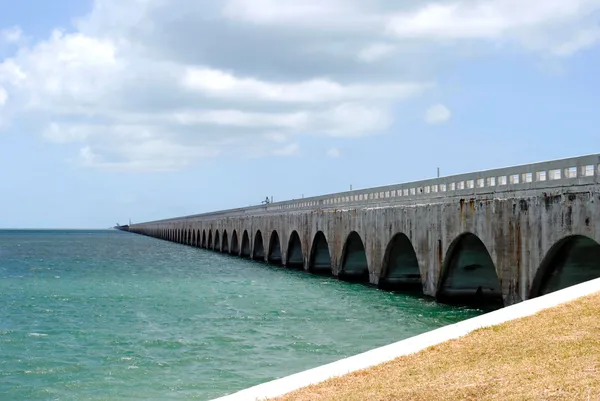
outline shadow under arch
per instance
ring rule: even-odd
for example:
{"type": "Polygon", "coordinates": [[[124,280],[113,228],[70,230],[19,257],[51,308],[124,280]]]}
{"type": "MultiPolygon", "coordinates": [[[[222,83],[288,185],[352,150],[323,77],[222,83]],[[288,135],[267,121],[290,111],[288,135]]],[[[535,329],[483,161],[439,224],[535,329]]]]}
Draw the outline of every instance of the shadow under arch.
{"type": "Polygon", "coordinates": [[[192,230],[186,230],[187,232],[187,238],[186,245],[192,245],[192,230]]]}
{"type": "Polygon", "coordinates": [[[203,229],[202,234],[201,247],[204,248],[208,247],[207,246],[206,241],[206,231],[204,230],[203,229]]]}
{"type": "Polygon", "coordinates": [[[316,274],[332,275],[332,270],[331,257],[327,240],[324,233],[322,231],[318,231],[313,239],[310,253],[309,264],[309,271],[316,274]]]}
{"type": "Polygon", "coordinates": [[[474,234],[467,232],[457,237],[450,246],[443,263],[436,298],[441,303],[482,307],[486,309],[496,309],[504,306],[501,285],[494,263],[484,243],[474,234]]]}
{"type": "Polygon", "coordinates": [[[212,230],[209,230],[208,239],[208,249],[213,249],[213,243],[212,230]]]}
{"type": "Polygon", "coordinates": [[[586,236],[578,235],[574,235],[563,238],[553,245],[544,258],[537,271],[530,290],[529,298],[537,297],[584,282],[595,279],[600,277],[600,244],[594,240],[586,236]]]}
{"type": "Polygon", "coordinates": [[[339,278],[346,281],[368,283],[369,281],[369,271],[365,248],[362,240],[360,236],[356,231],[352,231],[348,236],[345,242],[342,253],[342,260],[339,278]]]}
{"type": "Polygon", "coordinates": [[[252,259],[255,260],[264,261],[265,257],[265,254],[263,241],[262,234],[260,230],[257,230],[257,231],[254,238],[254,243],[252,259]]]}
{"type": "Polygon", "coordinates": [[[230,251],[231,254],[238,255],[240,254],[237,231],[235,229],[232,234],[231,244],[230,251]]]}
{"type": "Polygon", "coordinates": [[[229,247],[228,234],[226,230],[224,230],[223,233],[221,249],[221,252],[225,253],[229,253],[229,247]]]}
{"type": "Polygon", "coordinates": [[[241,251],[240,255],[241,257],[250,258],[250,249],[249,238],[247,230],[244,230],[242,237],[241,247],[241,251]]]}
{"type": "Polygon", "coordinates": [[[276,230],[273,230],[271,233],[269,242],[268,255],[267,259],[268,263],[279,265],[282,265],[281,249],[279,236],[276,230]]]}
{"type": "Polygon", "coordinates": [[[221,247],[220,240],[220,234],[218,228],[215,232],[214,244],[213,249],[217,251],[220,251],[220,245],[221,247]]]}
{"type": "Polygon", "coordinates": [[[195,245],[196,247],[200,247],[201,245],[201,233],[199,229],[197,231],[196,237],[196,241],[195,245]]]}
{"type": "Polygon", "coordinates": [[[413,246],[409,238],[403,233],[397,233],[390,241],[386,249],[383,261],[383,267],[381,276],[378,283],[379,288],[386,290],[399,290],[423,292],[423,286],[417,256],[413,246]]]}
{"type": "MultiPolygon", "coordinates": [[[[304,259],[302,251],[302,246],[300,238],[298,232],[294,230],[291,234],[289,239],[288,244],[286,255],[286,267],[291,268],[300,269],[304,269],[304,259]]],[[[330,265],[328,270],[331,270],[330,265]]]]}

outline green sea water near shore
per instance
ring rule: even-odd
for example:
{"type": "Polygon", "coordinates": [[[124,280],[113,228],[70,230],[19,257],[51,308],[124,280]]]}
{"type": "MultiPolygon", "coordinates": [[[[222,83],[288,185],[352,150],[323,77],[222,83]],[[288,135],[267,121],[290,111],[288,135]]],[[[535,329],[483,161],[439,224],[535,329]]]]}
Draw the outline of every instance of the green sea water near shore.
{"type": "Polygon", "coordinates": [[[13,400],[206,400],[362,352],[481,314],[481,310],[441,305],[429,299],[381,291],[374,288],[260,263],[118,231],[7,231],[0,232],[0,399],[13,400]]]}

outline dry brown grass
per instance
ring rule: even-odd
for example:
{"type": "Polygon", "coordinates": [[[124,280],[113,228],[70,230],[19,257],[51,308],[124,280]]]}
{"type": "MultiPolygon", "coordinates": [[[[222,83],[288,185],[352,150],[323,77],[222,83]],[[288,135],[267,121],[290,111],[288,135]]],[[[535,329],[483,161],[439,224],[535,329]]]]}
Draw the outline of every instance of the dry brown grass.
{"type": "Polygon", "coordinates": [[[542,311],[535,315],[473,332],[461,338],[428,348],[416,354],[398,358],[390,362],[298,390],[274,400],[424,400],[600,400],[600,294],[595,294],[554,308],[542,311]]]}

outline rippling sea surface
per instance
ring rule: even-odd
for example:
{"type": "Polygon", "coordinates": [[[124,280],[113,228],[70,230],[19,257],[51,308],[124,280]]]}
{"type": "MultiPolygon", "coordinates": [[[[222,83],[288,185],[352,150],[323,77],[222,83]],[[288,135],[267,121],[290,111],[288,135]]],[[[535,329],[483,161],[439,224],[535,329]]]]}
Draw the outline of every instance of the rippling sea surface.
{"type": "Polygon", "coordinates": [[[250,261],[119,231],[0,231],[0,394],[2,400],[140,400],[191,399],[206,400],[397,341],[448,324],[481,314],[480,310],[443,306],[430,300],[380,291],[373,288],[250,261]]]}

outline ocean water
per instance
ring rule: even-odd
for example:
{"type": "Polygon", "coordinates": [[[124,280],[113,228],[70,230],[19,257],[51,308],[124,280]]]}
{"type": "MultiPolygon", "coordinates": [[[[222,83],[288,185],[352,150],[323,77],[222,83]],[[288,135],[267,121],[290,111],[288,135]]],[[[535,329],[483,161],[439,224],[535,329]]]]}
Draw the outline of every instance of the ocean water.
{"type": "Polygon", "coordinates": [[[480,310],[440,305],[431,300],[381,291],[373,288],[277,267],[127,233],[108,231],[0,231],[0,400],[206,400],[390,343],[480,314],[480,310]]]}

